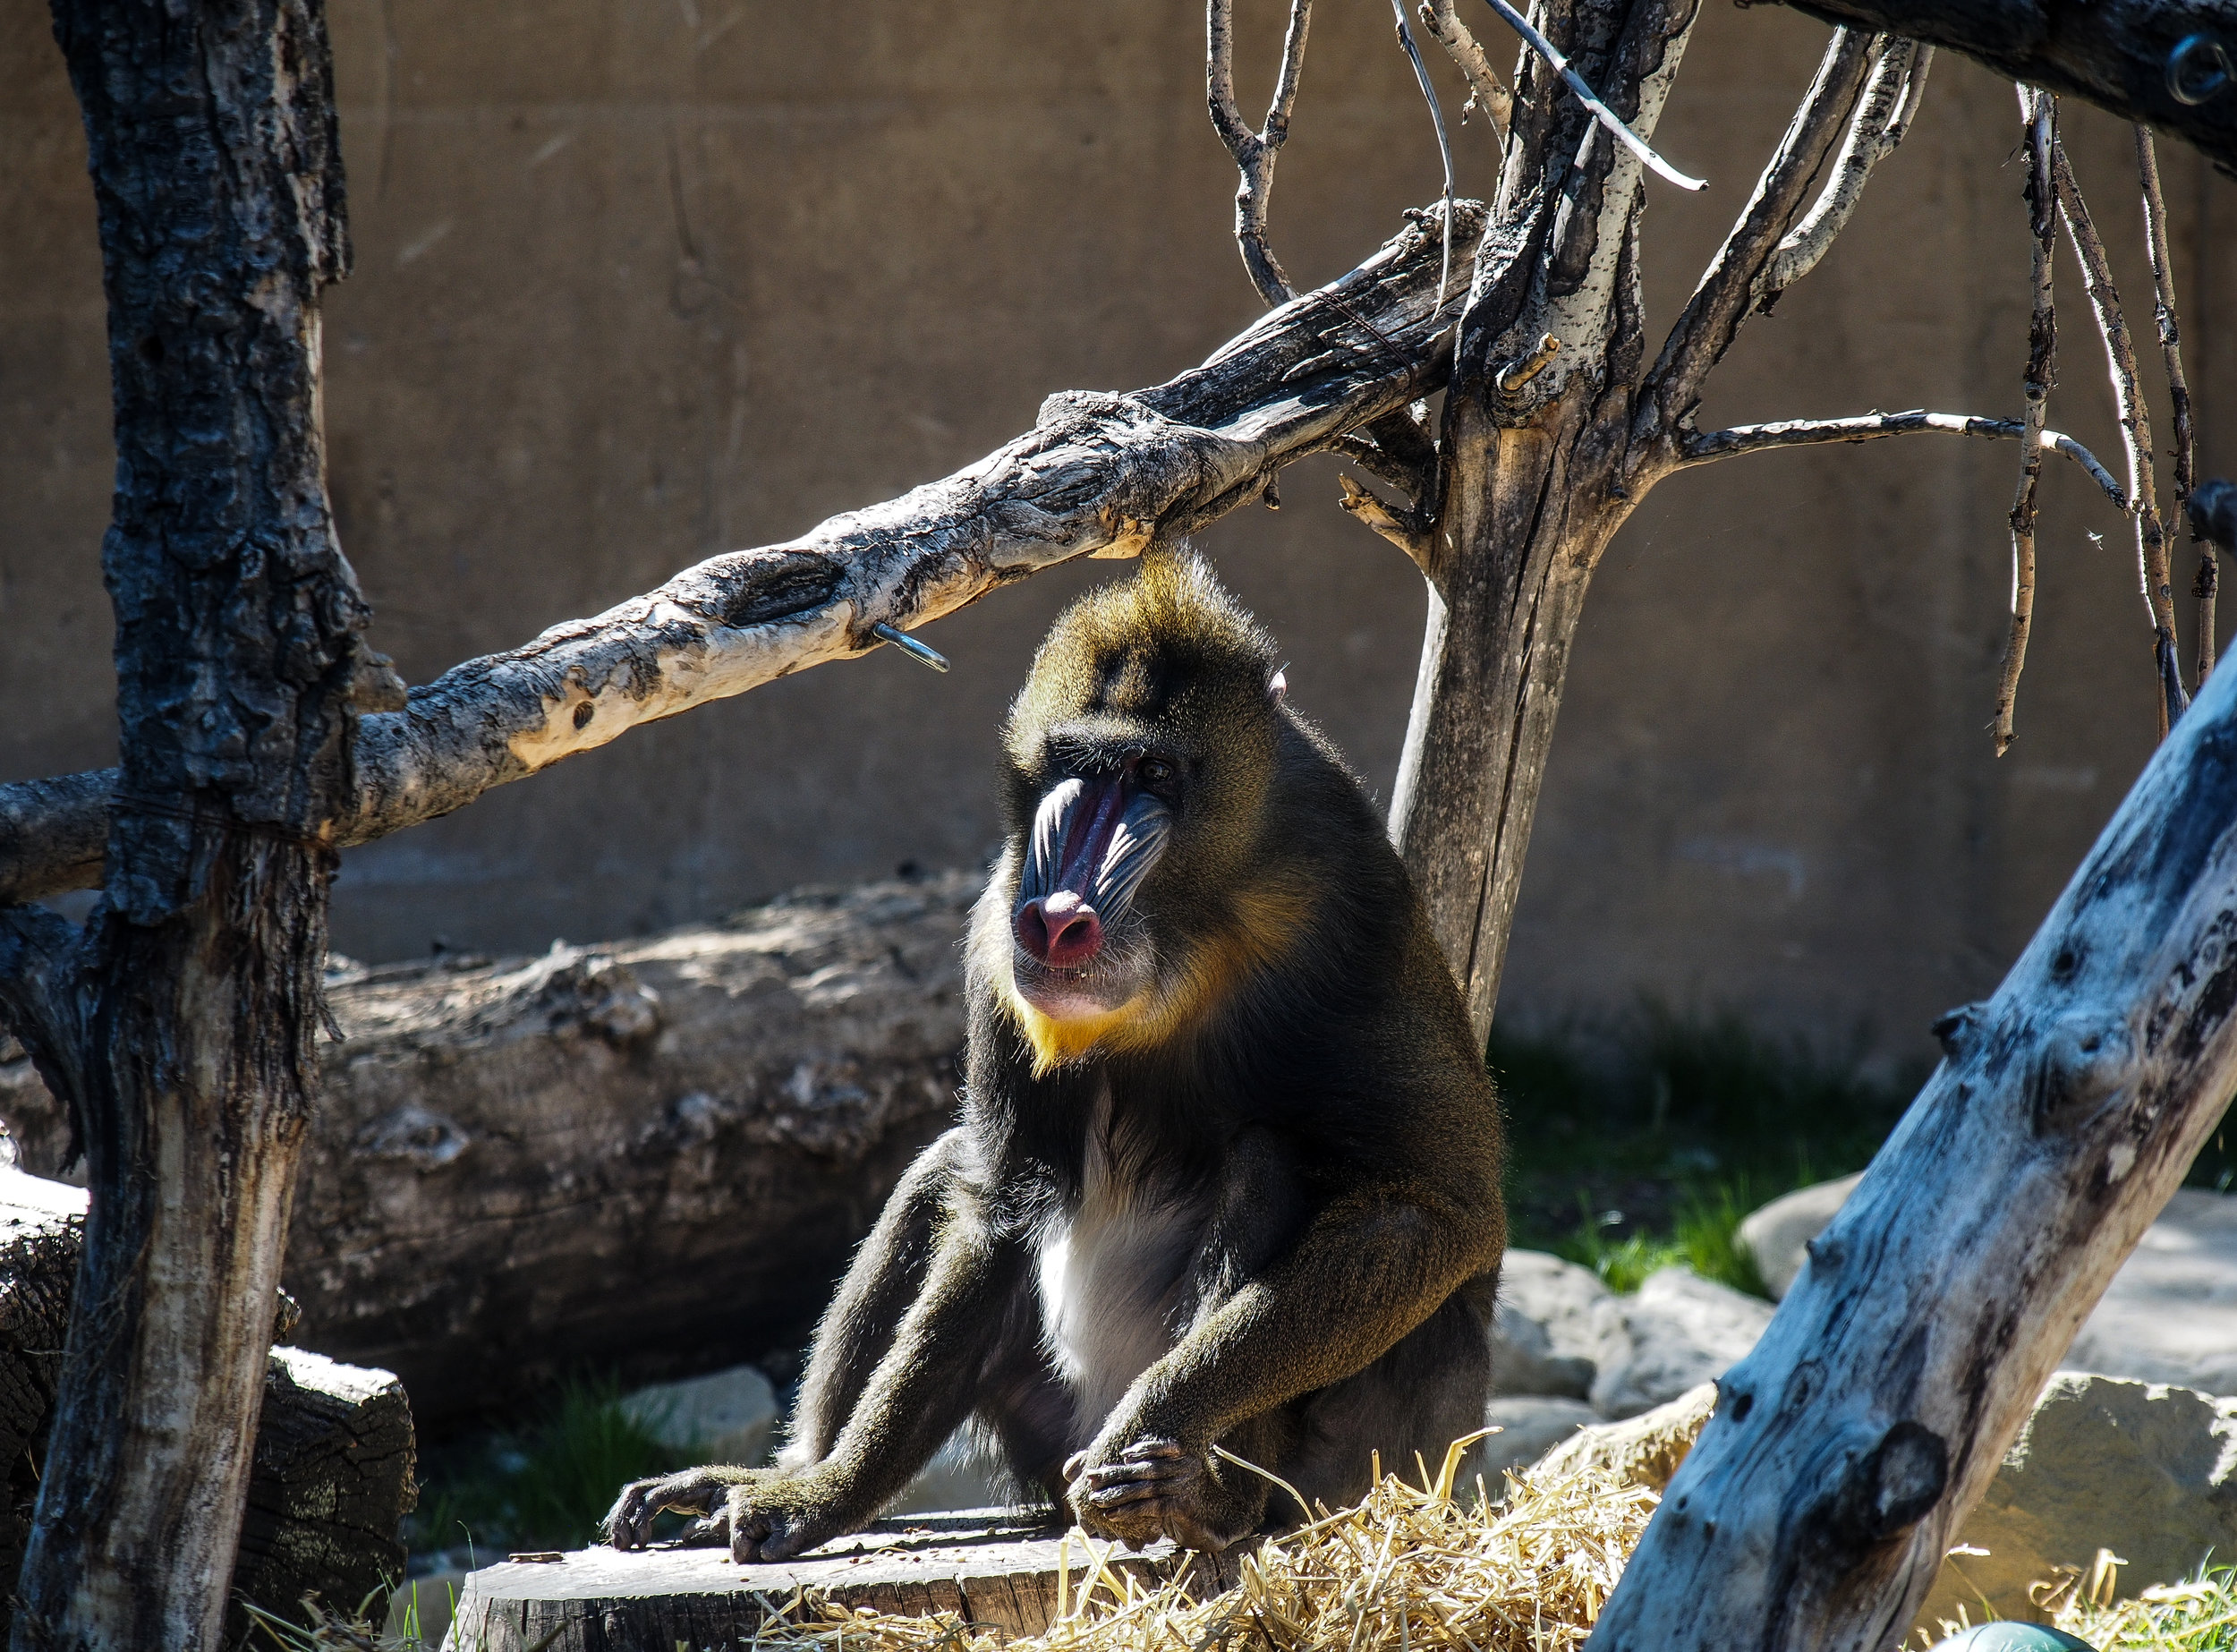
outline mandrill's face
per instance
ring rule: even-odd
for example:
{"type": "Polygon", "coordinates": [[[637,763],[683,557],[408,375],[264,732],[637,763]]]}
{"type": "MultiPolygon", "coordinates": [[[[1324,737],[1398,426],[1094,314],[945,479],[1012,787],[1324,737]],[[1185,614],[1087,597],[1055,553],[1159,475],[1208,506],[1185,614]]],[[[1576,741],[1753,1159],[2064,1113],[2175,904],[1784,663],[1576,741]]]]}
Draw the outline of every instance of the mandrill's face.
{"type": "Polygon", "coordinates": [[[1013,980],[1018,998],[1041,1015],[1057,1022],[1091,1021],[1124,1014],[1151,987],[1159,966],[1154,944],[1136,898],[1170,846],[1184,801],[1187,756],[1124,731],[1057,728],[1050,731],[1042,766],[1042,788],[1025,839],[1010,919],[1013,980]]]}

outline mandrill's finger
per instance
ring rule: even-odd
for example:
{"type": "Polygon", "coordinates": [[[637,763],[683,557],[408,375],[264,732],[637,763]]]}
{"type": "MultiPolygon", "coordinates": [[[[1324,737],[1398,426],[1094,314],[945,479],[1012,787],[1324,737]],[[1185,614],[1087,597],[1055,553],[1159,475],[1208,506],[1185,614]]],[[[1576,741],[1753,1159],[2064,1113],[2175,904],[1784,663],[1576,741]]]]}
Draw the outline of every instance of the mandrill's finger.
{"type": "Polygon", "coordinates": [[[1061,1469],[1061,1476],[1068,1486],[1077,1479],[1084,1468],[1089,1455],[1086,1450],[1081,1450],[1067,1459],[1061,1469]]]}
{"type": "Polygon", "coordinates": [[[1146,1462],[1136,1460],[1123,1460],[1118,1462],[1101,1465],[1086,1471],[1085,1479],[1091,1488],[1148,1480],[1162,1480],[1173,1478],[1182,1472],[1181,1466],[1171,1462],[1146,1462]]]}
{"type": "Polygon", "coordinates": [[[1169,1494],[1169,1487],[1159,1482],[1139,1482],[1116,1486],[1089,1492],[1087,1503],[1097,1510],[1108,1510],[1135,1503],[1159,1501],[1169,1494]]]}
{"type": "Polygon", "coordinates": [[[1183,1448],[1175,1441],[1156,1437],[1148,1437],[1136,1441],[1124,1450],[1128,1459],[1142,1459],[1145,1458],[1167,1460],[1178,1459],[1184,1455],[1183,1448]]]}

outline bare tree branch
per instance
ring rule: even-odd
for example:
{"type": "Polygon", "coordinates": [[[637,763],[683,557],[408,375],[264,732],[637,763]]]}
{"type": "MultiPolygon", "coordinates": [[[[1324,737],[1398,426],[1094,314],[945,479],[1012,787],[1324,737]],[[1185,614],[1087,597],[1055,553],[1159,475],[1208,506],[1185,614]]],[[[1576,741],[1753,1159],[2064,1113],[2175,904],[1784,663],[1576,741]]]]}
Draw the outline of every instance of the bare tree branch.
{"type": "Polygon", "coordinates": [[[2057,213],[2051,158],[2055,141],[2055,99],[2051,93],[2019,88],[2030,171],[2026,191],[2032,241],[2032,294],[2029,357],[2025,373],[2020,471],[2011,515],[2013,562],[2010,625],[1992,728],[1995,754],[2001,758],[2013,740],[2016,696],[2030,632],[2036,583],[2036,499],[2040,472],[2047,397],[2054,381],[2055,324],[2053,300],[2057,213]]]}
{"type": "Polygon", "coordinates": [[[1873,38],[1847,29],[1835,30],[1814,81],[1745,208],[1711,262],[1641,385],[1633,422],[1633,445],[1643,456],[1654,451],[1658,434],[1667,442],[1680,433],[1709,371],[1730,346],[1756,297],[1760,277],[1797,212],[1810,184],[1858,101],[1874,60],[1873,38]]]}
{"type": "MultiPolygon", "coordinates": [[[[464,806],[485,791],[603,745],[631,728],[829,660],[859,657],[877,646],[880,623],[911,630],[1038,570],[1082,556],[1133,557],[1161,535],[1186,532],[1261,496],[1282,466],[1407,408],[1439,386],[1450,362],[1454,304],[1437,307],[1443,213],[1425,210],[1357,270],[1265,316],[1201,366],[1161,386],[1127,396],[1066,392],[1044,402],[1037,428],[971,466],[892,501],[832,518],[795,541],[715,557],[596,617],[557,625],[521,648],[465,662],[412,694],[405,711],[361,716],[354,746],[356,810],[340,826],[336,847],[359,845],[464,806]]],[[[104,842],[115,771],[0,787],[0,891],[19,901],[94,882],[100,865],[84,849],[104,842]]],[[[1484,215],[1475,202],[1457,203],[1455,231],[1468,275],[1484,215]]]]}
{"type": "Polygon", "coordinates": [[[1416,509],[1392,507],[1347,476],[1339,475],[1342,494],[1339,507],[1406,553],[1426,577],[1430,568],[1433,527],[1416,509]]]}
{"type": "Polygon", "coordinates": [[[1873,168],[1902,143],[1922,98],[1934,49],[1911,41],[1882,37],[1878,62],[1852,118],[1828,180],[1801,223],[1778,243],[1761,281],[1758,302],[1765,308],[1817,264],[1854,211],[1873,168]]]}
{"type": "MultiPolygon", "coordinates": [[[[2173,454],[2174,507],[2167,524],[2170,533],[2179,533],[2188,510],[2195,480],[2195,440],[2191,397],[2182,363],[2172,263],[2166,232],[2167,213],[2150,129],[2139,124],[2133,128],[2147,229],[2147,247],[2154,279],[2156,327],[2170,390],[2173,454]]],[[[2192,589],[2199,604],[2196,684],[2202,686],[2214,667],[2217,568],[2209,542],[2201,541],[2199,567],[2192,589]]]]}
{"type": "MultiPolygon", "coordinates": [[[[1734,456],[1802,445],[1859,442],[1912,433],[1942,432],[2012,439],[2024,436],[2025,427],[2019,422],[1917,410],[1821,420],[1799,420],[1740,426],[1688,435],[1675,468],[1686,468],[1734,456]]],[[[2042,449],[2057,451],[2076,461],[2122,513],[2128,512],[2127,498],[2114,477],[2087,447],[2063,433],[2046,429],[2037,439],[2042,449]]]]}
{"type": "Polygon", "coordinates": [[[1473,106],[1481,110],[1491,123],[1497,144],[1503,152],[1507,143],[1512,112],[1512,95],[1492,67],[1481,46],[1455,13],[1454,0],[1422,0],[1417,12],[1425,25],[1461,72],[1471,89],[1473,106]]]}
{"type": "MultiPolygon", "coordinates": [[[[2175,647],[2176,629],[2169,563],[2164,529],[2156,508],[2148,404],[2142,392],[2133,345],[2102,239],[2096,229],[2062,144],[2054,142],[2053,170],[2069,240],[2085,275],[2085,285],[2105,345],[2127,456],[2130,509],[2135,522],[2141,583],[2155,631],[2155,666],[2165,681],[2175,647]]],[[[2159,735],[2163,738],[2182,706],[2167,703],[2181,694],[2179,670],[2170,694],[2163,701],[2159,735]]]]}
{"type": "MultiPolygon", "coordinates": [[[[26,1050],[50,1092],[72,1110],[74,1121],[81,1091],[79,1077],[82,1052],[82,1009],[77,990],[78,932],[74,926],[56,914],[36,907],[0,907],[0,1029],[13,1034],[26,1050]]],[[[78,1138],[73,1121],[72,1156],[78,1138]]]]}
{"type": "Polygon", "coordinates": [[[1252,282],[1270,307],[1287,302],[1297,294],[1268,242],[1267,221],[1274,166],[1287,135],[1298,87],[1313,0],[1292,0],[1276,89],[1263,127],[1255,132],[1245,124],[1237,103],[1233,69],[1232,0],[1207,0],[1207,94],[1212,124],[1238,165],[1240,179],[1236,198],[1236,238],[1252,282]]]}
{"type": "Polygon", "coordinates": [[[1786,0],[1796,9],[1830,24],[1887,31],[1958,51],[2003,78],[2082,98],[2128,121],[2147,123],[2193,144],[2224,170],[2237,170],[2237,95],[2233,95],[2231,52],[2237,44],[2217,0],[1786,0]]]}

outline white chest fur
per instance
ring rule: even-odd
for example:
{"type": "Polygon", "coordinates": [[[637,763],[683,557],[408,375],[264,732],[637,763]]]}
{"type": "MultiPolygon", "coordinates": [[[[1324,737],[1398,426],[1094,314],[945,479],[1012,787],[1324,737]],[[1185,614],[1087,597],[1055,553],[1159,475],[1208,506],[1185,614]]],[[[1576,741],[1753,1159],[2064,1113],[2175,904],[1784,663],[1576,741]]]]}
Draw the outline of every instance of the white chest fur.
{"type": "Polygon", "coordinates": [[[1094,1435],[1137,1376],[1171,1348],[1181,1327],[1173,1323],[1188,1282],[1187,1269],[1202,1237],[1204,1213],[1137,1180],[1115,1174],[1106,1145],[1103,1109],[1099,1108],[1089,1135],[1082,1195],[1076,1205],[1048,1224],[1040,1239],[1038,1280],[1045,1347],[1056,1370],[1076,1397],[1083,1444],[1094,1435]]]}

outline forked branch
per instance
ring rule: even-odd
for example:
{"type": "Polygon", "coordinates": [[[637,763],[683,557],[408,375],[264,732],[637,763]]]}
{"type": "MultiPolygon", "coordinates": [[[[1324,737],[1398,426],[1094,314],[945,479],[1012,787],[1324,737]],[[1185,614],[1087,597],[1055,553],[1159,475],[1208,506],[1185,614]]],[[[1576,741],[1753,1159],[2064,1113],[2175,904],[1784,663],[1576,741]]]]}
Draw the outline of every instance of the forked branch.
{"type": "Polygon", "coordinates": [[[2054,382],[2055,335],[2053,288],[2057,216],[2051,157],[2056,141],[2054,98],[2049,93],[2023,87],[2019,89],[2030,171],[2025,196],[2030,211],[2032,294],[2029,357],[2023,382],[2024,404],[2020,476],[2010,516],[2013,562],[2010,624],[1992,727],[1995,753],[2001,758],[2013,740],[2016,696],[2030,634],[2036,581],[2036,500],[2040,472],[2047,396],[2054,382]]]}
{"type": "Polygon", "coordinates": [[[1339,507],[1406,553],[1426,577],[1431,574],[1432,524],[1416,509],[1391,506],[1347,476],[1339,475],[1342,494],[1339,507]]]}
{"type": "Polygon", "coordinates": [[[1778,243],[1759,284],[1758,303],[1765,309],[1818,263],[1853,214],[1874,167],[1901,145],[1917,115],[1933,59],[1933,48],[1908,40],[1882,36],[1878,61],[1851,120],[1827,182],[1804,219],[1778,243]]]}
{"type": "Polygon", "coordinates": [[[1726,352],[1756,300],[1765,268],[1800,208],[1810,184],[1857,106],[1875,62],[1875,38],[1849,30],[1836,30],[1814,81],[1746,206],[1712,260],[1641,386],[1633,428],[1635,451],[1644,456],[1678,438],[1710,370],[1726,352]]]}
{"type": "MultiPolygon", "coordinates": [[[[1686,468],[1734,456],[1797,446],[1861,442],[1911,433],[1938,432],[2016,440],[2026,433],[2020,422],[1918,410],[1820,420],[1799,420],[1738,426],[1686,436],[1675,468],[1686,468]]],[[[2036,439],[2043,450],[2055,450],[2077,462],[2120,510],[2128,511],[2127,498],[2115,479],[2086,447],[2063,433],[2046,429],[2036,439]]]]}
{"type": "Polygon", "coordinates": [[[1276,89],[1263,125],[1255,132],[1245,123],[1238,105],[1235,88],[1232,0],[1207,0],[1207,96],[1212,124],[1238,165],[1240,179],[1236,198],[1235,236],[1252,282],[1270,307],[1289,302],[1297,294],[1272,248],[1268,234],[1268,212],[1275,163],[1286,139],[1297,93],[1313,0],[1292,0],[1276,89]]]}

